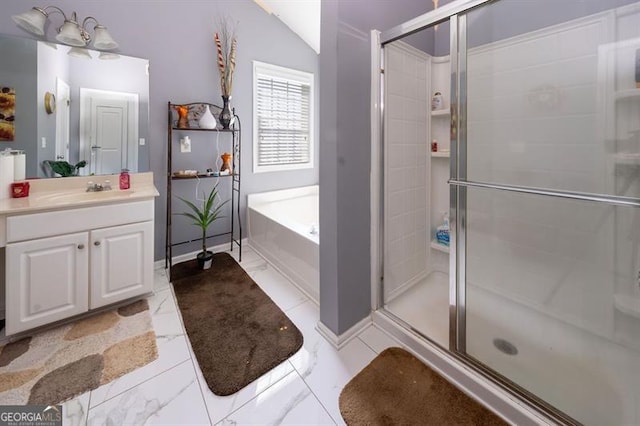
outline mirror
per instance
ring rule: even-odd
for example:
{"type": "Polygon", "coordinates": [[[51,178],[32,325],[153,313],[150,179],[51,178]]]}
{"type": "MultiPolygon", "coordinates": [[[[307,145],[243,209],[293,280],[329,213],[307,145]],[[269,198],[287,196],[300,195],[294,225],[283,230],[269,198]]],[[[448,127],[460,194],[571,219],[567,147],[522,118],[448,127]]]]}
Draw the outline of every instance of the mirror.
{"type": "Polygon", "coordinates": [[[88,164],[79,169],[79,175],[119,173],[124,167],[133,172],[142,172],[150,170],[148,153],[149,91],[148,60],[13,36],[0,35],[0,87],[12,96],[11,108],[0,110],[0,125],[10,129],[0,141],[0,150],[7,148],[24,150],[26,154],[26,177],[50,177],[54,175],[46,161],[64,160],[74,165],[83,160],[88,164]]]}

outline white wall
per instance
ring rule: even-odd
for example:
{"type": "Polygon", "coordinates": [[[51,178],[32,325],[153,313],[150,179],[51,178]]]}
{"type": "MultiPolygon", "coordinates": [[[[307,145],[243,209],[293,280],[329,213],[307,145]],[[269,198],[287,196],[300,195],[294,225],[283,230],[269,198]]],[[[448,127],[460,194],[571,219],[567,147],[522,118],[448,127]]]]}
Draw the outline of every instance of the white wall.
{"type": "Polygon", "coordinates": [[[57,79],[60,78],[69,84],[70,80],[69,62],[67,53],[67,49],[52,43],[37,42],[37,67],[39,72],[37,74],[37,124],[38,128],[37,141],[41,141],[43,137],[47,140],[45,148],[40,144],[36,144],[36,149],[31,152],[37,152],[38,161],[37,176],[44,177],[45,175],[42,162],[46,160],[55,160],[56,138],[56,113],[48,114],[45,111],[44,100],[46,92],[50,92],[55,95],[57,91],[57,79]]]}
{"type": "Polygon", "coordinates": [[[385,223],[384,266],[384,299],[387,303],[400,292],[425,276],[427,272],[430,234],[429,210],[427,206],[429,188],[428,133],[428,95],[430,75],[427,55],[400,41],[386,47],[385,81],[386,85],[385,143],[384,152],[385,199],[384,213],[385,223]]]}

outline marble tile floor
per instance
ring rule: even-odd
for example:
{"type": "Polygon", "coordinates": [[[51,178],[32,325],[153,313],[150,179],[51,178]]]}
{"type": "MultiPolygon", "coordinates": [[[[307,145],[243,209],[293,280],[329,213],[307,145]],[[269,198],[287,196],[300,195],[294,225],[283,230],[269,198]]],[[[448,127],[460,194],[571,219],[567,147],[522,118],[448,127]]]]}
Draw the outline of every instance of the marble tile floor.
{"type": "Polygon", "coordinates": [[[156,270],[154,294],[149,301],[159,352],[157,360],[108,384],[64,403],[64,424],[69,426],[88,425],[247,425],[302,424],[323,425],[344,424],[338,405],[338,398],[343,386],[381,351],[398,344],[380,329],[370,326],[338,351],[317,332],[315,327],[319,319],[319,308],[289,281],[249,248],[243,248],[243,260],[241,265],[258,284],[295,323],[304,335],[304,346],[294,356],[235,394],[224,397],[214,395],[208,388],[189,344],[172,289],[164,270],[156,270]]]}

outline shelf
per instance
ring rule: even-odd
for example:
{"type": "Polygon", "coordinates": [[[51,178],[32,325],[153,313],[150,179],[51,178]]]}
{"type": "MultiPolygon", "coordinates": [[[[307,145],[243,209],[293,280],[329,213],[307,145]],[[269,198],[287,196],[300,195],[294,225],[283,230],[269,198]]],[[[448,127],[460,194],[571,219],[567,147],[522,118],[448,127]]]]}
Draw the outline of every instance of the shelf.
{"type": "Polygon", "coordinates": [[[436,240],[432,240],[430,244],[431,248],[448,254],[450,251],[450,250],[449,246],[448,246],[441,244],[436,240]]]}
{"type": "Polygon", "coordinates": [[[623,313],[634,317],[640,319],[640,298],[630,295],[614,294],[614,305],[617,310],[623,313]]]}
{"type": "Polygon", "coordinates": [[[223,178],[239,176],[239,174],[218,175],[218,176],[213,175],[201,174],[196,175],[192,176],[174,176],[172,173],[171,178],[173,180],[183,180],[208,178],[216,178],[218,177],[223,178]]]}
{"type": "Polygon", "coordinates": [[[614,154],[615,164],[631,165],[640,165],[640,153],[619,153],[614,154]]]}
{"type": "Polygon", "coordinates": [[[434,158],[450,158],[450,151],[440,151],[436,152],[431,152],[431,157],[434,158]]]}
{"type": "Polygon", "coordinates": [[[450,110],[448,109],[442,109],[440,110],[432,110],[431,112],[431,116],[435,117],[442,116],[450,116],[450,110]]]}
{"type": "Polygon", "coordinates": [[[197,121],[193,119],[187,122],[176,120],[176,105],[190,108],[195,105],[214,107],[215,111],[223,109],[211,103],[205,102],[200,102],[176,104],[168,101],[167,128],[167,171],[165,235],[165,268],[171,268],[173,264],[173,246],[193,244],[215,238],[219,238],[221,243],[225,238],[232,252],[236,244],[239,249],[238,261],[242,261],[242,247],[243,233],[241,215],[241,146],[242,132],[240,128],[240,120],[233,109],[233,120],[229,129],[224,129],[218,121],[215,128],[211,129],[200,128],[197,121]],[[185,190],[199,180],[211,178],[231,178],[220,181],[210,181],[230,191],[229,198],[222,203],[227,205],[225,211],[229,210],[229,219],[212,227],[209,232],[219,231],[217,233],[201,238],[175,242],[173,234],[173,200],[177,194],[174,193],[175,189],[185,190]],[[231,144],[232,162],[228,170],[234,170],[233,174],[215,175],[206,172],[205,170],[217,169],[216,162],[220,153],[212,151],[198,159],[198,163],[190,166],[189,170],[198,174],[192,175],[182,174],[187,168],[183,170],[173,163],[175,149],[180,137],[185,133],[193,132],[210,132],[199,136],[202,140],[217,141],[220,132],[228,135],[223,137],[226,149],[230,149],[227,144],[231,144]],[[173,183],[180,180],[190,181],[190,183],[180,184],[173,183]],[[187,124],[186,128],[178,127],[179,123],[187,124]]]}
{"type": "Polygon", "coordinates": [[[226,129],[218,128],[212,129],[192,128],[184,128],[172,127],[172,130],[177,131],[192,131],[213,132],[228,132],[230,133],[239,131],[236,129],[226,129]]]}
{"type": "Polygon", "coordinates": [[[632,89],[617,91],[615,94],[615,99],[617,100],[621,100],[635,98],[640,98],[640,88],[635,88],[637,89],[632,89]]]}

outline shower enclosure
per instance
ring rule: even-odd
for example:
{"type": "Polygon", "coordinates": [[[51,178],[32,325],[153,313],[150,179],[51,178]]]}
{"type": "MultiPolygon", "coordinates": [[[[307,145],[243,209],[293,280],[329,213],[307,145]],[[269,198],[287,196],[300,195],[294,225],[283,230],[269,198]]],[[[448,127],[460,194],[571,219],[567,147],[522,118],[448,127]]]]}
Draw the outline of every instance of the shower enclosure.
{"type": "Polygon", "coordinates": [[[458,0],[380,34],[381,82],[380,216],[381,220],[378,308],[393,320],[436,345],[554,419],[568,423],[601,424],[640,424],[640,133],[640,0],[561,2],[530,0],[458,0]],[[436,237],[446,235],[446,215],[449,221],[449,246],[436,237]],[[443,100],[432,99],[437,91],[443,100]]]}

